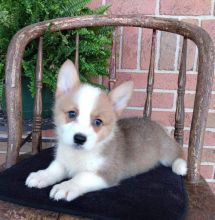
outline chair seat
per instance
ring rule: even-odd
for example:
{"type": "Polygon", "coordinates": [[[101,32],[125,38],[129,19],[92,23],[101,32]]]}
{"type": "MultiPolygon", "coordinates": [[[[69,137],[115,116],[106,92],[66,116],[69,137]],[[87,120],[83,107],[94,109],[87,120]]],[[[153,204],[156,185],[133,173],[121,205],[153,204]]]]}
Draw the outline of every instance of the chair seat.
{"type": "MultiPolygon", "coordinates": [[[[59,201],[57,202],[49,199],[49,193],[51,186],[43,189],[27,188],[24,183],[26,178],[30,172],[36,171],[47,167],[52,160],[54,155],[53,148],[51,148],[42,151],[42,152],[28,159],[22,161],[10,168],[0,174],[0,199],[9,202],[9,206],[13,203],[24,206],[51,211],[52,212],[43,212],[47,217],[47,219],[51,218],[49,215],[55,219],[55,214],[60,213],[97,219],[159,219],[161,220],[184,219],[187,206],[187,195],[184,186],[184,182],[182,177],[174,174],[171,169],[163,166],[160,166],[146,173],[124,180],[120,185],[99,191],[88,193],[71,202],[59,201]]],[[[0,215],[3,209],[4,210],[0,202],[0,215]]]]}

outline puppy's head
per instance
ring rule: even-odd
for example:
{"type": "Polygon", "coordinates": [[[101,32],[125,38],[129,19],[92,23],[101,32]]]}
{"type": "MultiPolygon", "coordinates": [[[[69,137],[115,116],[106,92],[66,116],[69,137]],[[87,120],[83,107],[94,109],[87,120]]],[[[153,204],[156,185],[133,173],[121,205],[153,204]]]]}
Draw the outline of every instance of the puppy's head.
{"type": "Polygon", "coordinates": [[[59,140],[64,144],[77,149],[83,149],[90,150],[108,140],[114,135],[114,130],[117,119],[119,117],[126,106],[132,94],[133,86],[133,82],[129,81],[124,83],[113,90],[108,95],[100,89],[87,84],[81,84],[79,78],[78,74],[73,63],[69,60],[67,60],[60,69],[57,82],[56,98],[55,102],[54,115],[57,132],[59,140]]]}

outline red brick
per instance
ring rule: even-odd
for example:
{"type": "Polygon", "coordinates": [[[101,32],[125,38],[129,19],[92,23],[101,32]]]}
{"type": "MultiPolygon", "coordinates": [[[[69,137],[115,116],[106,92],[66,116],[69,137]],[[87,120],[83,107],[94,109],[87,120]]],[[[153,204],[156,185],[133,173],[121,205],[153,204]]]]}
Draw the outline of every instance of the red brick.
{"type": "MultiPolygon", "coordinates": [[[[185,107],[188,108],[193,108],[194,102],[195,94],[185,94],[185,107]]],[[[210,104],[210,109],[215,109],[215,97],[214,93],[211,97],[210,104]]]]}
{"type": "Polygon", "coordinates": [[[207,127],[210,128],[215,128],[215,113],[210,113],[208,114],[207,123],[207,127]]]}
{"type": "MultiPolygon", "coordinates": [[[[152,119],[157,120],[155,121],[160,121],[163,125],[168,126],[175,126],[175,112],[162,112],[154,111],[152,114],[152,119]]],[[[185,113],[185,121],[184,123],[185,127],[189,127],[191,125],[192,113],[185,113]]]]}
{"type": "Polygon", "coordinates": [[[159,67],[160,70],[173,70],[175,69],[174,65],[175,61],[176,41],[176,35],[171,33],[163,32],[161,34],[160,50],[159,67]]]}
{"type": "MultiPolygon", "coordinates": [[[[167,111],[163,112],[157,111],[153,111],[152,114],[152,119],[161,123],[165,126],[174,126],[175,124],[175,112],[169,112],[167,111]]],[[[140,116],[142,111],[143,110],[126,110],[126,116],[129,117],[129,113],[132,116],[140,116]]],[[[186,113],[185,116],[185,127],[190,127],[191,123],[192,115],[192,113],[186,113]]],[[[186,130],[185,133],[185,141],[186,143],[189,141],[187,141],[189,133],[186,130]],[[186,135],[187,133],[187,137],[186,135]]]]}
{"type": "MultiPolygon", "coordinates": [[[[178,74],[156,74],[155,77],[155,88],[164,89],[168,89],[172,90],[177,89],[178,74]]],[[[186,83],[186,90],[195,90],[196,86],[196,81],[197,75],[193,74],[187,74],[186,83]]]]}
{"type": "Polygon", "coordinates": [[[55,134],[55,130],[54,129],[50,129],[48,130],[42,130],[42,136],[45,137],[55,137],[56,135],[55,134]]]}
{"type": "Polygon", "coordinates": [[[106,2],[107,4],[111,4],[111,7],[109,11],[109,14],[138,14],[138,13],[146,15],[152,15],[155,13],[156,1],[157,0],[131,0],[133,1],[129,0],[107,0],[106,2]]]}
{"type": "Polygon", "coordinates": [[[204,141],[204,145],[209,146],[215,146],[215,132],[207,131],[206,130],[204,141]]]}
{"type": "Polygon", "coordinates": [[[122,57],[122,68],[127,69],[136,69],[137,65],[137,50],[138,44],[137,46],[138,40],[138,28],[134,27],[124,27],[123,36],[123,40],[122,57]]]}
{"type": "MultiPolygon", "coordinates": [[[[152,102],[152,106],[155,108],[172,108],[173,102],[173,100],[174,94],[170,93],[159,93],[155,92],[153,93],[152,102]]],[[[129,106],[136,107],[143,107],[145,102],[146,97],[146,93],[142,92],[134,92],[132,97],[131,102],[129,106]]]]}
{"type": "Polygon", "coordinates": [[[147,80],[147,74],[131,73],[117,73],[117,79],[116,86],[121,84],[123,82],[128,80],[132,80],[134,83],[134,88],[137,89],[141,89],[146,88],[147,80]]]}
{"type": "MultiPolygon", "coordinates": [[[[206,131],[205,133],[204,140],[204,145],[207,146],[215,146],[215,132],[210,131],[206,131]]],[[[185,131],[184,134],[184,144],[188,144],[189,132],[190,131],[185,131]]],[[[215,154],[215,151],[214,152],[215,154]]]]}
{"type": "Polygon", "coordinates": [[[215,163],[215,149],[213,149],[203,148],[202,159],[201,161],[204,162],[211,162],[215,163]]]}
{"type": "MultiPolygon", "coordinates": [[[[176,90],[177,88],[177,86],[178,74],[164,73],[155,73],[155,81],[154,88],[157,89],[161,89],[176,90]]],[[[129,80],[133,80],[135,85],[135,88],[138,89],[142,88],[146,88],[147,82],[147,74],[137,73],[117,73],[117,85],[121,84],[124,81],[129,80]]],[[[196,86],[196,81],[197,75],[195,74],[187,74],[186,85],[186,90],[195,90],[196,86]]],[[[215,86],[215,78],[214,80],[214,88],[215,86]]]]}
{"type": "Polygon", "coordinates": [[[152,34],[152,30],[148,29],[143,29],[142,36],[142,40],[141,44],[142,42],[141,55],[141,69],[147,69],[148,71],[149,67],[150,60],[151,48],[152,34]]]}
{"type": "MultiPolygon", "coordinates": [[[[175,112],[166,112],[153,111],[152,114],[152,119],[161,122],[163,125],[168,126],[175,126],[175,112]]],[[[185,113],[185,121],[184,123],[185,127],[189,127],[191,126],[192,114],[193,113],[185,113]]],[[[207,138],[209,138],[205,143],[205,145],[215,145],[213,138],[215,138],[215,134],[208,134],[207,138]]],[[[138,112],[142,110],[132,110],[135,112],[130,111],[126,113],[129,117],[128,113],[130,113],[133,117],[136,113],[138,117],[141,113],[138,112]]],[[[189,132],[185,131],[185,142],[187,145],[188,141],[188,138],[189,132]]]]}
{"type": "Polygon", "coordinates": [[[143,110],[135,110],[125,109],[121,117],[121,118],[128,117],[142,117],[143,115],[143,110]]]}
{"type": "MultiPolygon", "coordinates": [[[[195,59],[196,51],[197,53],[196,48],[195,43],[194,43],[190,40],[188,40],[187,49],[187,70],[195,70],[193,69],[194,67],[195,59]]],[[[180,67],[180,62],[182,47],[183,39],[184,38],[180,37],[180,47],[179,51],[178,66],[178,70],[180,67]]],[[[187,22],[185,23],[190,23],[198,26],[198,20],[196,19],[184,19],[181,21],[187,22]]]]}
{"type": "Polygon", "coordinates": [[[152,119],[159,122],[165,126],[174,126],[175,120],[175,113],[173,112],[158,112],[153,111],[152,114],[152,119]]]}
{"type": "Polygon", "coordinates": [[[214,194],[215,196],[215,183],[210,183],[209,181],[208,186],[209,184],[210,188],[214,194]]]}
{"type": "Polygon", "coordinates": [[[102,0],[92,0],[88,5],[87,3],[87,7],[92,8],[93,9],[98,7],[102,5],[102,0]]]}
{"type": "Polygon", "coordinates": [[[203,20],[202,22],[202,26],[210,35],[214,42],[215,45],[215,21],[214,19],[212,20],[203,20]]]}
{"type": "Polygon", "coordinates": [[[213,165],[201,165],[200,170],[200,174],[206,179],[210,179],[214,178],[214,169],[213,165]]]}
{"type": "Polygon", "coordinates": [[[160,14],[163,15],[209,15],[211,12],[211,1],[209,0],[174,0],[176,1],[170,0],[163,0],[161,1],[160,2],[160,14]]]}

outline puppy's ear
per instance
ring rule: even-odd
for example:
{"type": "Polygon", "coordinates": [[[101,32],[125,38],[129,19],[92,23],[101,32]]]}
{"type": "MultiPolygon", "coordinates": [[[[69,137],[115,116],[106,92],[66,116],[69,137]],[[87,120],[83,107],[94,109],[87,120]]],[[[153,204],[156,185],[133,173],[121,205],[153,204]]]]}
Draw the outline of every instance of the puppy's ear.
{"type": "Polygon", "coordinates": [[[117,116],[121,116],[120,115],[127,105],[132,95],[133,87],[133,83],[132,81],[128,81],[113,89],[109,94],[109,96],[111,100],[113,107],[114,110],[117,115],[117,116]]]}
{"type": "Polygon", "coordinates": [[[56,96],[58,96],[66,92],[70,89],[71,89],[76,86],[80,84],[79,76],[75,67],[72,61],[68,59],[64,62],[59,71],[57,82],[57,85],[56,96]]]}

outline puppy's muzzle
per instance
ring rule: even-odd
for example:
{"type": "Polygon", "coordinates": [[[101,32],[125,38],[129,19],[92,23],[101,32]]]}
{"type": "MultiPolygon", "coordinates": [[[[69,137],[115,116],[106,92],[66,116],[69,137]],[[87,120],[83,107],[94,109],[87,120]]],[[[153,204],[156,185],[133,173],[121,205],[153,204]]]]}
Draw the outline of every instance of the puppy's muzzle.
{"type": "Polygon", "coordinates": [[[82,145],[86,142],[87,138],[86,136],[80,133],[78,133],[74,135],[74,142],[75,144],[82,145]]]}

